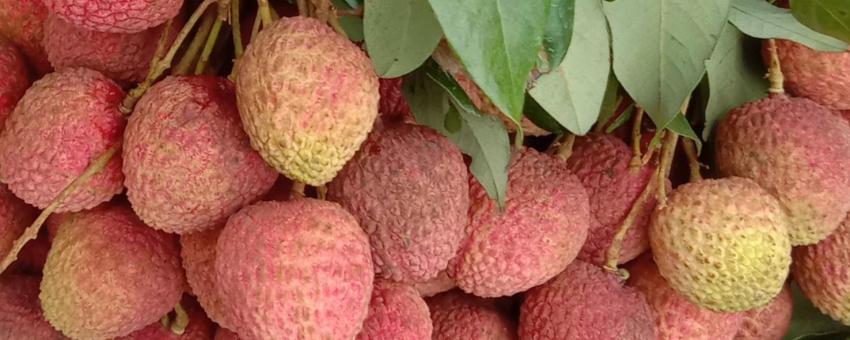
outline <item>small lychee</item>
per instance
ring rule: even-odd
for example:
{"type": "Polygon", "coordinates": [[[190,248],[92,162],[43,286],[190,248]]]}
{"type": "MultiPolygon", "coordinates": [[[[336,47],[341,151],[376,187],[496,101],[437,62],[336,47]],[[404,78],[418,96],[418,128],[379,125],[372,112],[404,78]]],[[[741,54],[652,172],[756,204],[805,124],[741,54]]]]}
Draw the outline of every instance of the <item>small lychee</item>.
{"type": "Polygon", "coordinates": [[[850,325],[850,216],[828,238],[814,245],[796,247],[793,252],[792,275],[804,294],[819,310],[846,325],[850,325]]]}
{"type": "Polygon", "coordinates": [[[18,46],[26,57],[27,61],[34,69],[36,75],[40,76],[52,70],[41,42],[44,36],[43,25],[49,13],[42,0],[0,0],[0,36],[4,36],[18,46]]]}
{"type": "Polygon", "coordinates": [[[2,130],[5,121],[8,116],[14,109],[17,103],[24,94],[30,83],[30,78],[27,66],[24,58],[13,44],[0,35],[0,72],[3,76],[0,79],[0,130],[2,130]]]}
{"type": "Polygon", "coordinates": [[[42,0],[52,14],[74,25],[96,31],[118,33],[133,33],[157,26],[176,16],[183,4],[183,0],[42,0]]]}
{"type": "MultiPolygon", "coordinates": [[[[850,81],[850,51],[834,52],[825,52],[817,51],[799,43],[788,40],[776,39],[775,41],[777,54],[784,80],[784,87],[793,95],[807,98],[831,109],[838,110],[846,110],[850,109],[850,81]]],[[[763,40],[762,55],[769,65],[769,41],[763,40]]]]}
{"type": "Polygon", "coordinates": [[[358,340],[411,340],[430,339],[432,334],[432,322],[427,304],[412,286],[379,279],[375,281],[368,316],[363,324],[363,328],[356,338],[358,340]]]}
{"type": "Polygon", "coordinates": [[[26,204],[12,194],[4,185],[0,185],[0,258],[5,257],[12,247],[15,240],[22,234],[24,230],[35,218],[38,212],[37,210],[26,204]]]}
{"type": "Polygon", "coordinates": [[[517,324],[498,309],[495,301],[480,298],[466,294],[458,290],[454,290],[436,296],[427,300],[433,324],[433,340],[454,340],[458,339],[473,340],[517,340],[517,324]]]}
{"type": "Polygon", "coordinates": [[[793,302],[789,285],[786,283],[782,290],[771,302],[764,306],[743,313],[743,323],[734,340],[779,340],[785,335],[789,328],[792,315],[793,302]]]}
{"type": "Polygon", "coordinates": [[[233,325],[224,319],[224,312],[216,285],[215,264],[216,246],[222,227],[217,227],[202,231],[180,235],[182,265],[185,270],[186,277],[193,294],[211,319],[221,326],[227,328],[233,328],[233,325]]]}

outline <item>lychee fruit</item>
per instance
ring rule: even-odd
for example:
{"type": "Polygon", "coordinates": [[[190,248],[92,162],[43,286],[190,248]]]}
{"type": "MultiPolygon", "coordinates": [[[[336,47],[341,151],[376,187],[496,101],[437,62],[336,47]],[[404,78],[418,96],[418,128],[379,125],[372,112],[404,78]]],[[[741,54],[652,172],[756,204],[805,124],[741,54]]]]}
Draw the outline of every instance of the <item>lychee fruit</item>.
{"type": "Polygon", "coordinates": [[[793,254],[792,275],[806,297],[820,310],[834,319],[850,326],[850,216],[829,237],[818,244],[794,248],[793,254]]]}
{"type": "Polygon", "coordinates": [[[16,47],[8,40],[0,36],[0,74],[4,75],[0,79],[0,130],[2,130],[5,121],[8,116],[14,109],[18,101],[24,94],[30,84],[30,79],[29,74],[25,60],[16,47]]]}
{"type": "Polygon", "coordinates": [[[163,231],[181,234],[203,230],[225,222],[226,218],[242,207],[256,201],[271,188],[278,176],[251,147],[247,136],[242,129],[236,106],[232,84],[224,78],[201,76],[177,76],[167,78],[157,83],[141,98],[129,120],[124,137],[123,166],[128,198],[139,217],[150,226],[163,231]]]}
{"type": "MultiPolygon", "coordinates": [[[[641,166],[633,170],[629,166],[633,155],[629,147],[622,140],[610,135],[592,134],[585,137],[576,138],[571,155],[567,160],[568,167],[581,181],[589,196],[591,215],[587,239],[577,258],[599,265],[605,263],[607,251],[615,235],[635,202],[653,177],[654,166],[650,165],[641,166]]],[[[655,195],[651,195],[641,207],[638,214],[622,242],[619,259],[619,263],[628,262],[649,249],[648,234],[647,230],[651,214],[656,204],[655,195]]]]}
{"type": "Polygon", "coordinates": [[[352,215],[335,203],[306,198],[285,202],[261,202],[244,208],[230,217],[217,242],[215,265],[217,288],[228,321],[232,323],[236,332],[246,339],[336,338],[352,339],[359,333],[368,313],[374,275],[368,239],[352,215]]]}
{"type": "Polygon", "coordinates": [[[436,296],[427,300],[433,324],[433,340],[454,340],[458,339],[475,340],[517,340],[517,324],[501,312],[494,301],[465,294],[458,290],[454,290],[436,296]]]}
{"type": "Polygon", "coordinates": [[[744,311],[765,305],[779,293],[787,277],[791,260],[791,245],[788,233],[788,222],[778,201],[752,180],[736,177],[709,179],[682,185],[671,192],[666,205],[656,210],[650,225],[650,241],[654,258],[660,272],[671,286],[694,303],[712,310],[730,312],[744,311]]]}
{"type": "Polygon", "coordinates": [[[12,194],[4,185],[0,185],[0,258],[5,257],[8,252],[12,249],[14,242],[23,232],[28,225],[33,221],[38,213],[36,209],[26,204],[12,194]]]}
{"type": "Polygon", "coordinates": [[[368,316],[364,322],[362,331],[357,336],[356,340],[409,340],[430,339],[432,334],[432,323],[428,306],[416,290],[411,286],[390,281],[378,279],[375,283],[370,304],[368,316]]]}
{"type": "Polygon", "coordinates": [[[217,227],[202,231],[180,235],[182,265],[185,270],[187,280],[193,294],[211,319],[223,327],[228,328],[235,327],[224,319],[224,312],[216,286],[215,267],[216,246],[222,227],[217,227]]]}
{"type": "Polygon", "coordinates": [[[168,314],[168,323],[164,324],[160,319],[148,326],[123,337],[117,338],[114,340],[208,340],[212,339],[215,333],[215,325],[208,319],[203,310],[194,299],[188,296],[184,296],[180,304],[189,320],[181,320],[179,315],[174,311],[168,314]],[[181,328],[177,334],[175,331],[174,326],[181,328]],[[178,324],[187,321],[185,325],[178,324]]]}
{"type": "Polygon", "coordinates": [[[624,287],[617,276],[606,272],[602,268],[583,261],[575,260],[563,272],[543,285],[535,287],[526,292],[520,311],[519,334],[521,339],[544,339],[548,340],[561,339],[578,339],[619,340],[632,339],[639,340],[655,338],[654,327],[654,316],[642,293],[631,287],[624,287]]]}
{"type": "Polygon", "coordinates": [[[372,133],[355,155],[328,186],[328,199],[339,203],[356,217],[360,225],[369,236],[376,273],[385,278],[407,283],[423,282],[435,277],[455,254],[465,234],[469,201],[468,173],[461,153],[455,145],[434,130],[423,126],[400,123],[372,133]]]}
{"type": "Polygon", "coordinates": [[[735,338],[737,340],[779,340],[785,335],[789,328],[792,314],[793,303],[789,285],[786,283],[780,293],[768,304],[762,307],[748,311],[743,313],[743,323],[735,338]]]}
{"type": "Polygon", "coordinates": [[[850,126],[829,110],[808,99],[790,97],[783,94],[776,94],[763,99],[748,103],[729,112],[726,118],[721,121],[716,132],[716,164],[722,176],[737,176],[750,178],[778,198],[789,219],[789,231],[793,245],[813,244],[825,238],[838,227],[850,209],[850,152],[850,126]]]}
{"type": "Polygon", "coordinates": [[[709,310],[692,303],[669,286],[665,279],[661,276],[648,253],[629,263],[626,268],[630,274],[627,285],[634,287],[643,293],[653,311],[656,336],[659,340],[685,339],[694,340],[729,340],[733,339],[741,325],[743,318],[741,313],[722,313],[709,310]]]}
{"type": "Polygon", "coordinates": [[[474,178],[470,178],[470,200],[468,236],[455,257],[449,264],[448,273],[464,291],[483,297],[494,297],[512,295],[543,283],[561,272],[577,255],[586,238],[590,217],[588,197],[578,178],[568,170],[566,164],[561,160],[538,152],[532,149],[526,149],[514,155],[510,163],[504,211],[500,211],[496,204],[474,178]]]}
{"type": "Polygon", "coordinates": [[[225,328],[219,328],[216,332],[214,340],[240,340],[239,336],[235,333],[232,332],[225,328]]]}
{"type": "Polygon", "coordinates": [[[72,338],[95,339],[106,339],[127,335],[159,320],[179,303],[183,290],[184,275],[180,265],[178,245],[174,236],[153,229],[143,224],[128,207],[116,204],[105,204],[93,210],[77,213],[65,219],[59,227],[48,256],[41,285],[40,301],[46,318],[53,327],[72,338]]]}
{"type": "Polygon", "coordinates": [[[183,0],[42,0],[52,14],[67,22],[80,27],[102,32],[123,33],[133,33],[157,26],[176,16],[183,4],[183,0]]]}
{"type": "MultiPolygon", "coordinates": [[[[14,194],[30,204],[43,209],[69,184],[82,173],[94,159],[121,140],[125,122],[117,107],[125,95],[119,86],[98,72],[83,68],[68,68],[49,74],[37,81],[28,89],[8,119],[0,137],[0,179],[14,194]]],[[[120,157],[114,156],[105,167],[59,205],[57,212],[77,211],[90,208],[108,200],[123,190],[120,157]]]]}
{"type": "Polygon", "coordinates": [[[38,300],[39,288],[39,278],[25,275],[5,273],[0,278],[0,339],[18,339],[61,340],[66,339],[62,334],[52,328],[50,324],[45,320],[38,300]]]}
{"type": "MultiPolygon", "coordinates": [[[[850,109],[850,64],[850,51],[834,52],[827,52],[817,51],[799,43],[788,40],[777,39],[775,42],[777,55],[779,59],[784,80],[784,88],[793,95],[808,98],[828,108],[836,110],[845,110],[850,109]]],[[[762,53],[765,63],[769,64],[770,57],[768,40],[763,40],[762,53]]]]}
{"type": "Polygon", "coordinates": [[[410,108],[406,100],[403,95],[402,88],[403,78],[383,78],[379,79],[379,91],[380,93],[379,108],[380,115],[385,123],[400,122],[415,122],[410,108]]]}
{"type": "Polygon", "coordinates": [[[430,297],[448,291],[457,287],[455,283],[448,275],[445,271],[441,271],[436,277],[424,282],[415,283],[413,286],[419,293],[423,297],[430,297]]]}
{"type": "Polygon", "coordinates": [[[0,0],[0,35],[4,36],[20,48],[29,63],[34,69],[36,75],[40,76],[51,71],[51,67],[42,44],[44,35],[43,26],[48,14],[47,9],[44,5],[42,0],[0,0]]]}
{"type": "Polygon", "coordinates": [[[253,146],[269,164],[292,180],[316,186],[328,183],[355,153],[371,129],[378,113],[379,85],[371,63],[362,50],[327,26],[315,19],[304,17],[282,18],[260,32],[247,48],[236,66],[236,85],[237,101],[244,126],[253,146]]]}
{"type": "MultiPolygon", "coordinates": [[[[112,33],[95,31],[73,25],[51,14],[45,22],[45,29],[44,47],[51,65],[57,69],[68,67],[84,67],[99,71],[113,80],[130,83],[137,83],[143,81],[147,74],[159,40],[166,25],[162,25],[135,33],[112,33]]],[[[170,46],[180,28],[179,24],[173,24],[170,29],[169,39],[165,46],[170,46]]]]}

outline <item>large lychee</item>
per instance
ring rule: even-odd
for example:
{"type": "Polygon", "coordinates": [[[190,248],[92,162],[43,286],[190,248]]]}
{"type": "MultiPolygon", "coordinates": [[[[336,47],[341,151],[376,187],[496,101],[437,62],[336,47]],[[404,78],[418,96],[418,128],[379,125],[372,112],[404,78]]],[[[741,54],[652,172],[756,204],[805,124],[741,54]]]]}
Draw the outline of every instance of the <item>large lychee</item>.
{"type": "MultiPolygon", "coordinates": [[[[632,170],[629,166],[633,153],[623,141],[613,136],[592,134],[585,137],[577,138],[567,163],[568,167],[582,182],[589,196],[591,215],[587,240],[584,244],[578,258],[599,265],[605,262],[606,254],[611,242],[631,208],[653,176],[654,166],[650,165],[642,166],[632,170]]],[[[647,229],[650,217],[656,202],[653,194],[640,208],[639,213],[623,239],[620,252],[619,263],[624,263],[633,259],[648,249],[649,245],[647,229]]]]}
{"type": "Polygon", "coordinates": [[[187,319],[183,320],[181,316],[175,311],[168,314],[167,323],[163,323],[160,319],[145,327],[126,336],[114,339],[115,340],[208,340],[212,339],[215,333],[215,325],[208,319],[203,310],[194,299],[188,296],[184,296],[180,304],[181,307],[186,314],[187,319]]]}
{"type": "Polygon", "coordinates": [[[157,26],[176,16],[183,4],[183,0],[42,0],[52,14],[74,25],[92,30],[103,32],[124,33],[133,33],[157,26]]]}
{"type": "Polygon", "coordinates": [[[476,297],[461,292],[456,289],[436,296],[427,300],[433,324],[433,340],[454,340],[458,339],[475,340],[513,340],[517,339],[516,323],[499,310],[495,301],[476,297]]]}
{"type": "Polygon", "coordinates": [[[3,76],[0,79],[0,130],[2,130],[5,121],[8,116],[13,110],[19,100],[24,94],[30,83],[30,77],[25,60],[16,47],[8,40],[0,36],[0,72],[3,76]]]}
{"type": "Polygon", "coordinates": [[[368,239],[354,218],[336,203],[304,198],[286,202],[261,202],[244,208],[230,217],[217,242],[215,265],[217,288],[228,321],[232,323],[236,332],[246,339],[316,339],[329,338],[352,339],[359,333],[368,313],[374,275],[368,239]]]}
{"type": "Polygon", "coordinates": [[[448,273],[464,291],[483,297],[492,297],[512,295],[543,283],[561,272],[577,255],[586,238],[590,216],[587,195],[579,180],[568,169],[562,160],[540,153],[532,149],[526,149],[514,155],[509,167],[505,206],[502,212],[474,178],[470,178],[470,202],[468,236],[455,257],[449,264],[448,273]]]}
{"type": "Polygon", "coordinates": [[[328,198],[339,203],[355,216],[370,238],[376,273],[385,278],[408,283],[423,282],[436,276],[456,253],[465,233],[469,203],[468,173],[461,152],[449,140],[428,127],[401,123],[390,125],[371,134],[359,151],[328,186],[328,198]]]}
{"type": "Polygon", "coordinates": [[[43,24],[48,15],[47,9],[44,5],[42,0],[0,0],[0,35],[5,36],[20,48],[30,64],[39,76],[52,71],[42,44],[43,36],[43,24]]]}
{"type": "Polygon", "coordinates": [[[794,248],[793,255],[792,275],[802,291],[812,302],[821,311],[846,325],[850,325],[850,218],[848,218],[826,239],[814,245],[794,248]]]}
{"type": "MultiPolygon", "coordinates": [[[[788,40],[775,39],[777,55],[779,59],[784,80],[784,86],[792,95],[808,98],[826,107],[836,110],[845,110],[850,109],[850,64],[850,51],[836,52],[825,52],[817,51],[799,43],[788,40]]],[[[768,40],[763,41],[762,55],[768,64],[770,59],[768,40]]]]}
{"type": "MultiPolygon", "coordinates": [[[[113,80],[132,83],[138,83],[145,79],[160,38],[166,26],[162,25],[135,33],[115,33],[101,32],[75,26],[51,14],[45,22],[45,29],[44,47],[51,65],[58,69],[66,67],[85,67],[99,71],[113,80]]],[[[171,26],[169,38],[166,43],[169,47],[181,25],[175,23],[171,26]]]]}
{"type": "Polygon", "coordinates": [[[39,278],[35,277],[15,274],[5,273],[0,278],[0,339],[20,339],[59,340],[66,339],[62,334],[52,328],[50,324],[45,320],[38,300],[39,290],[39,278]]]}
{"type": "Polygon", "coordinates": [[[627,285],[634,287],[642,292],[653,311],[656,335],[659,340],[687,339],[692,340],[730,340],[734,338],[743,320],[741,313],[722,313],[709,310],[692,303],[669,286],[665,279],[660,274],[648,253],[629,263],[627,267],[630,274],[627,285]]]}
{"type": "Polygon", "coordinates": [[[187,281],[193,293],[211,320],[226,328],[235,327],[225,319],[220,297],[216,287],[215,264],[216,246],[222,227],[217,227],[202,231],[180,235],[182,265],[185,270],[187,281]]]}
{"type": "Polygon", "coordinates": [[[655,338],[653,314],[642,293],[631,287],[624,287],[617,277],[592,264],[577,259],[571,263],[565,271],[543,285],[533,288],[526,293],[520,310],[519,334],[522,339],[543,339],[547,340],[562,339],[579,339],[618,340],[633,339],[638,340],[655,338]]]}
{"type": "Polygon", "coordinates": [[[779,340],[785,335],[789,328],[792,314],[793,303],[790,289],[787,283],[778,295],[768,304],[760,308],[754,309],[743,313],[743,323],[735,338],[737,340],[779,340]]]}
{"type": "Polygon", "coordinates": [[[791,245],[788,233],[788,221],[778,201],[752,180],[738,177],[730,177],[716,180],[710,179],[685,184],[680,186],[670,194],[666,206],[657,209],[650,224],[650,239],[653,255],[661,275],[665,277],[672,287],[693,302],[706,308],[718,311],[737,312],[764,306],[779,293],[787,277],[791,260],[791,245]]]}
{"type": "Polygon", "coordinates": [[[226,218],[242,207],[257,200],[271,188],[278,176],[251,147],[247,136],[242,129],[236,106],[232,84],[224,78],[200,76],[166,78],[152,87],[137,104],[126,128],[123,152],[123,167],[128,198],[139,217],[150,226],[163,231],[182,234],[202,230],[225,222],[226,218]]]}
{"type": "Polygon", "coordinates": [[[37,210],[26,204],[12,194],[4,185],[0,185],[0,258],[5,257],[12,247],[15,240],[22,234],[24,230],[35,218],[37,214],[37,210]]]}
{"type": "MultiPolygon", "coordinates": [[[[28,203],[43,209],[72,181],[84,172],[93,160],[121,140],[125,122],[117,107],[125,94],[119,86],[98,72],[83,68],[68,68],[47,75],[34,83],[26,92],[6,122],[5,128],[0,134],[0,179],[16,195],[28,203]]],[[[73,193],[58,207],[57,212],[77,211],[90,208],[108,200],[123,190],[120,156],[114,156],[101,171],[96,174],[82,187],[73,193]]]]}
{"type": "Polygon", "coordinates": [[[184,277],[180,264],[178,245],[174,236],[153,229],[145,225],[135,216],[130,208],[119,204],[105,204],[93,210],[77,213],[63,220],[53,241],[44,270],[40,298],[46,319],[57,329],[72,338],[95,339],[107,339],[126,335],[155,322],[168,313],[180,300],[183,290],[184,277]]]}
{"type": "Polygon", "coordinates": [[[253,146],[267,162],[280,172],[293,180],[316,186],[328,183],[355,153],[371,129],[378,113],[378,81],[370,61],[358,47],[317,20],[305,17],[282,18],[260,32],[247,48],[237,65],[236,82],[237,101],[244,126],[253,146]]]}
{"type": "Polygon", "coordinates": [[[808,99],[790,97],[783,94],[775,94],[763,99],[748,103],[729,112],[726,118],[721,121],[716,132],[716,163],[722,175],[746,177],[752,179],[779,199],[785,212],[789,217],[789,231],[793,245],[802,245],[815,243],[825,238],[836,229],[850,209],[850,148],[850,126],[838,115],[808,99]]]}
{"type": "Polygon", "coordinates": [[[428,307],[417,291],[411,286],[380,279],[375,281],[375,285],[372,294],[368,316],[364,322],[362,331],[357,336],[356,340],[411,340],[430,339],[432,334],[432,323],[428,307]]]}

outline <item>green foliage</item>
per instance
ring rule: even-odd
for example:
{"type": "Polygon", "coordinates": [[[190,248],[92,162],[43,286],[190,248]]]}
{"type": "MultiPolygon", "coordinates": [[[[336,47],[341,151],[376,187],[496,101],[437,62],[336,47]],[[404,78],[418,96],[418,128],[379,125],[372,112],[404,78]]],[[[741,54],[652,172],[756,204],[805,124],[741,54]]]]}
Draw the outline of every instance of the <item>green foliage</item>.
{"type": "Polygon", "coordinates": [[[364,39],[364,26],[363,19],[358,17],[349,16],[345,16],[339,18],[340,25],[346,33],[349,39],[354,42],[362,42],[364,39]]]}
{"type": "Polygon", "coordinates": [[[845,339],[850,337],[850,327],[845,326],[840,323],[833,320],[819,311],[802,293],[797,284],[792,284],[791,288],[793,300],[793,309],[792,318],[789,330],[783,338],[783,340],[824,339],[845,339]]]}
{"type": "Polygon", "coordinates": [[[529,95],[527,95],[525,99],[523,110],[524,115],[537,126],[550,132],[560,134],[566,132],[566,129],[562,126],[544,109],[540,105],[534,98],[529,95]]]}
{"type": "Polygon", "coordinates": [[[817,31],[850,43],[850,0],[791,0],[791,11],[795,18],[805,25],[817,31]]]}
{"type": "Polygon", "coordinates": [[[575,0],[552,0],[551,6],[543,37],[543,46],[548,56],[545,70],[548,71],[559,66],[563,60],[571,41],[575,7],[575,0]]]}
{"type": "Polygon", "coordinates": [[[750,36],[764,39],[775,38],[792,40],[817,50],[824,51],[842,51],[847,49],[847,44],[834,38],[817,32],[807,27],[796,20],[789,10],[776,7],[762,0],[734,0],[728,19],[742,32],[750,36]]]}
{"type": "Polygon", "coordinates": [[[399,77],[419,67],[431,54],[441,39],[442,31],[427,0],[397,0],[393,1],[373,0],[366,0],[363,24],[367,49],[377,74],[382,77],[389,78],[399,77]]]}

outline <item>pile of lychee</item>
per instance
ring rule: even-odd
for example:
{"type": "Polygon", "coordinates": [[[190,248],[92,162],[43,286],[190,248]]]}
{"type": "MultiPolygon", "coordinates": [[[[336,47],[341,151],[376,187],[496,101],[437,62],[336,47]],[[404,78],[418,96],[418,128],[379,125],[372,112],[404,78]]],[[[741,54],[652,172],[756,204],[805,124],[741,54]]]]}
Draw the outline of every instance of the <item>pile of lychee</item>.
{"type": "MultiPolygon", "coordinates": [[[[414,123],[398,79],[378,79],[366,52],[324,23],[309,17],[283,17],[257,33],[233,67],[233,77],[171,75],[153,84],[126,116],[121,110],[128,88],[146,78],[161,35],[168,44],[180,29],[182,1],[160,0],[0,0],[0,259],[15,260],[0,270],[0,339],[780,339],[790,325],[792,280],[822,312],[850,326],[850,125],[843,115],[850,110],[850,53],[819,53],[792,42],[775,42],[789,94],[775,93],[730,111],[717,127],[712,169],[717,176],[682,184],[667,179],[660,152],[641,159],[653,146],[615,134],[593,133],[575,138],[553,153],[533,143],[511,150],[505,205],[500,207],[468,169],[467,159],[451,141],[431,128],[414,123]],[[18,244],[37,217],[47,220],[32,242],[18,244]]],[[[485,113],[498,114],[443,43],[435,56],[485,113]]]]}

